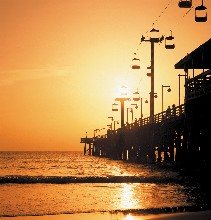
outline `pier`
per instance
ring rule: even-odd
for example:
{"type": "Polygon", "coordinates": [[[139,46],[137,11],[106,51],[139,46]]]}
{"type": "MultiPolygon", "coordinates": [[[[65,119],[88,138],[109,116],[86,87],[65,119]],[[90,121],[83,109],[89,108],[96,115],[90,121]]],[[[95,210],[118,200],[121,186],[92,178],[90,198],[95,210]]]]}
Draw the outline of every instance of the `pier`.
{"type": "Polygon", "coordinates": [[[179,96],[179,106],[174,106],[167,111],[163,111],[157,114],[153,114],[146,118],[141,118],[130,124],[125,124],[116,130],[108,129],[106,135],[90,138],[86,137],[81,139],[81,143],[85,144],[83,152],[93,156],[106,157],[112,159],[122,160],[137,163],[167,163],[190,167],[202,168],[210,167],[211,163],[211,75],[211,39],[210,39],[175,64],[175,69],[181,69],[183,72],[179,76],[185,76],[185,95],[184,104],[180,104],[180,93],[179,96]],[[199,70],[202,72],[195,76],[195,70],[199,70]]]}

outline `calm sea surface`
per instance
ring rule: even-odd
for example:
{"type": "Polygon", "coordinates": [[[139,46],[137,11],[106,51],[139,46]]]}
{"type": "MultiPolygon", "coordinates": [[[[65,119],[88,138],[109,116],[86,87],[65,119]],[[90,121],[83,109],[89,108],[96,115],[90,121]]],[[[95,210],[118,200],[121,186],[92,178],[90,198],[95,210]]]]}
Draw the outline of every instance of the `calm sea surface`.
{"type": "Polygon", "coordinates": [[[135,164],[114,160],[89,156],[84,156],[82,152],[0,152],[0,217],[11,216],[44,215],[75,213],[127,210],[141,210],[149,212],[175,207],[200,206],[206,205],[206,193],[201,191],[201,187],[197,181],[192,181],[191,178],[184,178],[176,171],[165,170],[154,166],[135,164]]]}

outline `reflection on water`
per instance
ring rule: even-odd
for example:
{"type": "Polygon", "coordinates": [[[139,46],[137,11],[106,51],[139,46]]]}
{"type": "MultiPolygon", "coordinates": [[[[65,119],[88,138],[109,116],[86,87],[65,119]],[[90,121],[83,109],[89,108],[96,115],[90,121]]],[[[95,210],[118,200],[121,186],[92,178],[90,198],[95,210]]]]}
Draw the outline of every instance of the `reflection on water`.
{"type": "Polygon", "coordinates": [[[125,217],[125,219],[123,220],[134,220],[134,217],[129,214],[125,217]]]}
{"type": "MultiPolygon", "coordinates": [[[[14,216],[19,215],[43,215],[69,213],[77,213],[105,211],[114,212],[121,210],[141,209],[142,210],[168,207],[189,206],[197,204],[204,204],[204,195],[199,191],[199,187],[194,183],[189,184],[185,183],[181,183],[178,172],[161,169],[154,166],[149,166],[138,164],[125,163],[121,161],[110,160],[105,158],[100,158],[85,156],[80,152],[0,152],[0,179],[4,180],[0,186],[0,216],[10,215],[14,216]],[[131,177],[137,177],[141,182],[133,182],[131,177]],[[70,182],[66,181],[69,177],[77,181],[70,182]],[[15,181],[12,185],[8,180],[15,181]],[[163,182],[159,180],[168,180],[163,182]]],[[[136,220],[136,216],[123,215],[121,219],[128,220],[136,220]]],[[[116,220],[120,218],[112,218],[112,220],[116,220]]]]}
{"type": "Polygon", "coordinates": [[[125,176],[132,176],[149,177],[153,175],[153,177],[167,176],[171,176],[179,175],[175,172],[166,172],[163,170],[156,170],[151,167],[139,164],[129,164],[122,161],[110,160],[106,158],[101,158],[88,156],[84,156],[82,152],[0,152],[0,176],[12,175],[31,176],[65,176],[86,177],[90,176],[95,177],[125,176]]]}
{"type": "Polygon", "coordinates": [[[132,214],[134,213],[128,214],[126,214],[119,212],[117,213],[113,215],[112,214],[110,220],[142,220],[151,219],[149,218],[148,218],[146,214],[146,216],[136,215],[132,214]]]}
{"type": "Polygon", "coordinates": [[[134,189],[135,185],[124,183],[123,185],[121,199],[121,203],[120,207],[122,207],[122,209],[130,209],[131,207],[135,207],[137,206],[136,201],[136,199],[134,193],[134,189]]]}
{"type": "Polygon", "coordinates": [[[190,199],[185,192],[185,188],[178,185],[174,185],[135,183],[112,183],[108,184],[102,183],[91,184],[85,183],[83,184],[16,184],[0,185],[0,215],[35,215],[38,213],[41,215],[50,214],[73,213],[83,212],[106,211],[140,209],[146,209],[168,207],[174,207],[188,205],[192,205],[194,201],[194,196],[190,199]]]}

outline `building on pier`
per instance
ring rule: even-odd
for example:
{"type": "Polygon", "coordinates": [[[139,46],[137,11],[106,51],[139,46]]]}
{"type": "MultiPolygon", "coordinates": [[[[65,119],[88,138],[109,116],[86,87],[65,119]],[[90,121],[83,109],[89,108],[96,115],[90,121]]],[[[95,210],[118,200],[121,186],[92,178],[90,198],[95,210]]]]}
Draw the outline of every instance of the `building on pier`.
{"type": "Polygon", "coordinates": [[[184,138],[183,145],[181,148],[182,152],[180,156],[182,161],[193,166],[194,164],[198,166],[200,162],[202,166],[206,166],[210,159],[211,153],[211,89],[211,39],[200,46],[185,57],[175,64],[175,69],[183,69],[186,77],[185,90],[185,109],[184,130],[183,128],[184,138]],[[196,76],[196,71],[201,72],[196,76]]]}

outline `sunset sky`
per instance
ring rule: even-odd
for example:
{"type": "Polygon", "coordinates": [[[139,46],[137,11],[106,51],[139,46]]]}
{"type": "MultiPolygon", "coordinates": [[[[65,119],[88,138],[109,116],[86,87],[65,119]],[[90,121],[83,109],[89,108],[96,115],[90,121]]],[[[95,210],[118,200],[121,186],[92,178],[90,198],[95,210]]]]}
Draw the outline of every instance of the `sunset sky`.
{"type": "MultiPolygon", "coordinates": [[[[175,50],[165,50],[165,42],[155,45],[155,91],[159,95],[155,102],[155,113],[161,112],[161,97],[162,85],[170,85],[172,90],[169,94],[165,89],[164,98],[164,110],[169,105],[178,104],[178,74],[184,74],[182,70],[175,70],[174,65],[181,59],[211,37],[211,0],[204,0],[204,4],[207,8],[208,22],[198,23],[194,20],[195,7],[201,4],[201,0],[193,0],[193,10],[178,8],[178,0],[26,0],[0,0],[0,140],[0,150],[82,150],[84,145],[80,143],[80,138],[86,136],[86,130],[89,137],[93,137],[95,129],[106,128],[101,134],[106,133],[107,126],[111,121],[108,117],[113,116],[116,120],[120,120],[120,112],[112,113],[112,104],[117,96],[119,88],[123,85],[128,86],[130,92],[135,92],[138,87],[141,97],[149,99],[150,85],[150,78],[146,76],[147,68],[150,64],[150,45],[147,41],[140,44],[140,36],[150,37],[150,31],[153,27],[160,30],[160,35],[168,36],[172,33],[175,38],[175,50]],[[140,60],[141,70],[132,70],[131,66],[135,52],[140,60]]],[[[149,104],[143,103],[143,110],[144,117],[149,116],[149,104]]],[[[140,118],[140,106],[134,110],[134,117],[140,118]]],[[[183,103],[183,85],[180,96],[183,103]]],[[[184,78],[180,80],[184,85],[184,78]]],[[[128,102],[128,107],[132,106],[128,102]]]]}

